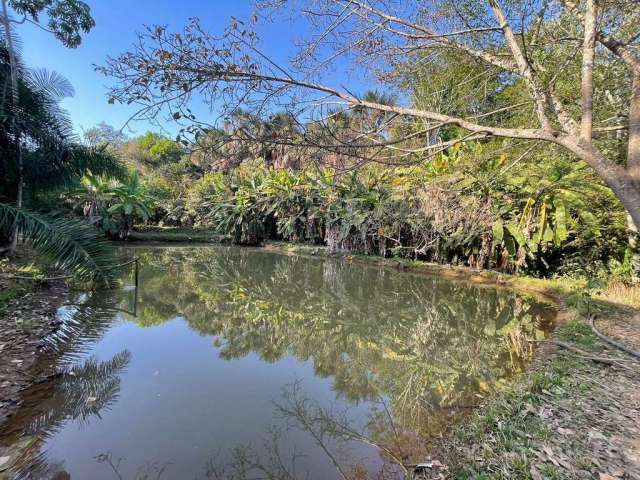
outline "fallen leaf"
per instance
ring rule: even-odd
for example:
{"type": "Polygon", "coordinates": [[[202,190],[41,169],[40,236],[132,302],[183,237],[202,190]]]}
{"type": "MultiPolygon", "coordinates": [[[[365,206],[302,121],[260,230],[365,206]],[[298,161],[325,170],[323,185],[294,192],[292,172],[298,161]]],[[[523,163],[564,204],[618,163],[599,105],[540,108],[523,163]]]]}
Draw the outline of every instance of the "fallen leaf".
{"type": "Polygon", "coordinates": [[[531,475],[533,479],[534,480],[544,480],[544,478],[540,472],[539,472],[535,466],[532,466],[530,470],[531,475]]]}
{"type": "Polygon", "coordinates": [[[599,473],[599,480],[616,480],[616,478],[608,474],[603,473],[599,473]]]}

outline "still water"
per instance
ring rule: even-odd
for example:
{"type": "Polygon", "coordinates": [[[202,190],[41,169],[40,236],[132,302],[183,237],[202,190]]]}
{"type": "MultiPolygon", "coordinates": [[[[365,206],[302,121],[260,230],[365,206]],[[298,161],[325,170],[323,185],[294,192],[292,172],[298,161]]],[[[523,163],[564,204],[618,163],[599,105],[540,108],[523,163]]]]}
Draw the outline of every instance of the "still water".
{"type": "Polygon", "coordinates": [[[534,344],[550,330],[555,314],[552,307],[538,300],[509,291],[353,263],[344,260],[282,255],[254,249],[209,246],[130,248],[127,253],[140,258],[139,287],[135,291],[132,274],[125,275],[123,288],[118,292],[83,294],[59,312],[66,325],[51,342],[47,359],[62,375],[25,392],[19,412],[0,427],[0,447],[10,447],[19,478],[92,479],[160,478],[165,479],[288,478],[332,479],[363,473],[403,477],[401,465],[423,461],[428,440],[526,368],[534,344]]]}

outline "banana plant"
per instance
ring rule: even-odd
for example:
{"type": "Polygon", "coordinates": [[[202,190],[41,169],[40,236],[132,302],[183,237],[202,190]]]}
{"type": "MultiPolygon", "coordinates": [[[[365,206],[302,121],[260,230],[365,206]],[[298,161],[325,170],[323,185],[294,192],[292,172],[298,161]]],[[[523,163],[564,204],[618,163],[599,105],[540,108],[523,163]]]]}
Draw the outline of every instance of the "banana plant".
{"type": "Polygon", "coordinates": [[[116,180],[100,175],[95,175],[89,171],[80,179],[80,186],[70,191],[67,196],[74,204],[74,208],[81,208],[84,216],[89,218],[92,223],[99,224],[104,216],[111,197],[110,190],[116,186],[116,180]]]}
{"type": "Polygon", "coordinates": [[[536,256],[544,261],[543,253],[553,248],[559,248],[566,244],[578,230],[586,231],[590,235],[597,237],[601,235],[599,222],[591,212],[590,199],[607,194],[606,188],[594,179],[592,173],[584,166],[576,162],[567,162],[560,159],[544,163],[536,169],[527,169],[504,180],[502,196],[497,196],[496,207],[497,218],[492,229],[494,245],[502,245],[510,257],[517,257],[520,250],[530,257],[536,256]]]}

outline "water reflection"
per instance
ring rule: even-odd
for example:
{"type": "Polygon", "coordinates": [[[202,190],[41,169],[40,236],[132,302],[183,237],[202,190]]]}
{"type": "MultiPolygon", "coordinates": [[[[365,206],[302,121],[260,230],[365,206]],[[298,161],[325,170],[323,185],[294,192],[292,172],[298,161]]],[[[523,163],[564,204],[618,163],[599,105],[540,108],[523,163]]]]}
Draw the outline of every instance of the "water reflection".
{"type": "MultiPolygon", "coordinates": [[[[553,322],[554,312],[547,304],[510,292],[379,268],[367,268],[340,260],[278,255],[258,250],[223,247],[134,249],[141,262],[139,289],[87,295],[62,312],[64,327],[50,340],[41,364],[53,365],[57,378],[25,391],[19,412],[0,428],[0,457],[3,447],[19,452],[23,478],[67,478],[82,453],[63,449],[104,435],[106,450],[91,453],[93,478],[308,478],[331,478],[325,469],[318,475],[321,456],[338,478],[402,478],[413,464],[424,459],[428,439],[527,366],[534,343],[529,340],[543,338],[553,322]],[[380,454],[380,461],[367,463],[345,454],[355,442],[368,445],[380,454]],[[285,381],[286,376],[308,371],[315,375],[302,383],[285,381]],[[179,437],[203,450],[185,450],[173,437],[179,437]],[[256,431],[233,433],[233,424],[251,425],[256,431]],[[250,445],[232,443],[246,433],[255,441],[250,445]],[[86,434],[69,431],[68,425],[84,426],[86,434]],[[321,396],[332,396],[334,403],[319,402],[321,396]],[[113,406],[117,414],[104,416],[113,406]],[[103,360],[91,356],[97,350],[103,360]],[[128,395],[118,403],[121,391],[128,395]],[[302,445],[316,450],[297,450],[302,445]],[[296,432],[305,433],[306,442],[296,432]]],[[[125,277],[125,285],[133,284],[133,275],[125,277]]]]}
{"type": "Polygon", "coordinates": [[[29,466],[18,478],[41,479],[61,479],[70,478],[64,467],[64,462],[47,458],[41,450],[43,443],[70,421],[86,426],[93,420],[101,418],[100,414],[117,402],[120,388],[120,376],[132,358],[126,348],[106,361],[100,361],[94,357],[81,358],[93,343],[99,340],[113,322],[113,309],[118,303],[119,291],[78,295],[73,304],[63,306],[58,313],[61,324],[54,334],[46,339],[37,360],[32,367],[32,375],[43,380],[22,391],[18,400],[19,408],[0,427],[0,453],[11,459],[6,462],[9,466],[29,466]]]}
{"type": "Polygon", "coordinates": [[[451,407],[458,409],[472,407],[482,395],[499,387],[514,373],[524,368],[533,348],[532,339],[542,339],[550,327],[555,312],[548,305],[511,292],[377,268],[365,268],[339,260],[282,256],[252,250],[220,249],[215,256],[204,250],[159,250],[141,253],[142,264],[139,317],[132,320],[143,326],[158,325],[179,315],[184,317],[191,328],[202,334],[215,336],[224,358],[235,359],[257,352],[264,361],[273,362],[289,354],[303,361],[312,360],[316,375],[333,379],[334,390],[350,401],[378,400],[382,396],[388,398],[396,418],[427,436],[439,431],[449,416],[451,407]]]}
{"type": "Polygon", "coordinates": [[[0,439],[0,446],[7,448],[12,464],[29,466],[23,478],[65,478],[64,461],[55,462],[45,456],[41,450],[42,444],[47,438],[54,435],[68,422],[73,421],[87,427],[92,420],[101,419],[100,414],[106,410],[117,401],[120,388],[120,375],[130,361],[130,352],[123,350],[108,361],[100,361],[91,357],[82,363],[57,374],[55,379],[34,385],[22,392],[22,403],[18,411],[3,424],[0,439]]]}

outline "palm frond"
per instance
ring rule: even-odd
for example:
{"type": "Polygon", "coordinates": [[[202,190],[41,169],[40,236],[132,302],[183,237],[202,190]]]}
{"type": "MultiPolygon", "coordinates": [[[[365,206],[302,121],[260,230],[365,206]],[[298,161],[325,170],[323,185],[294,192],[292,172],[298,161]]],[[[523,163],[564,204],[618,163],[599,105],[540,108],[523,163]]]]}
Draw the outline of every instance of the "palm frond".
{"type": "Polygon", "coordinates": [[[42,93],[53,100],[57,101],[74,96],[75,91],[68,79],[61,74],[55,71],[44,69],[34,69],[29,71],[28,80],[33,89],[42,93]]]}
{"type": "MultiPolygon", "coordinates": [[[[19,69],[23,68],[22,62],[23,44],[22,39],[15,29],[10,29],[10,33],[11,39],[19,69]]],[[[0,41],[4,44],[6,44],[6,32],[4,24],[0,23],[0,41]]],[[[10,16],[12,21],[16,20],[10,16]]]]}
{"type": "Polygon", "coordinates": [[[10,231],[15,225],[37,251],[53,260],[56,267],[74,274],[80,279],[94,281],[105,286],[111,286],[115,280],[115,272],[112,267],[117,263],[113,247],[91,224],[78,219],[58,218],[0,203],[0,230],[10,231]]]}
{"type": "Polygon", "coordinates": [[[126,170],[121,161],[102,146],[94,147],[88,147],[76,144],[70,144],[60,151],[59,158],[52,157],[50,152],[35,151],[26,153],[24,157],[26,174],[25,178],[28,184],[35,190],[44,191],[60,188],[72,188],[77,185],[81,178],[89,172],[95,175],[113,178],[125,178],[126,170]]]}

